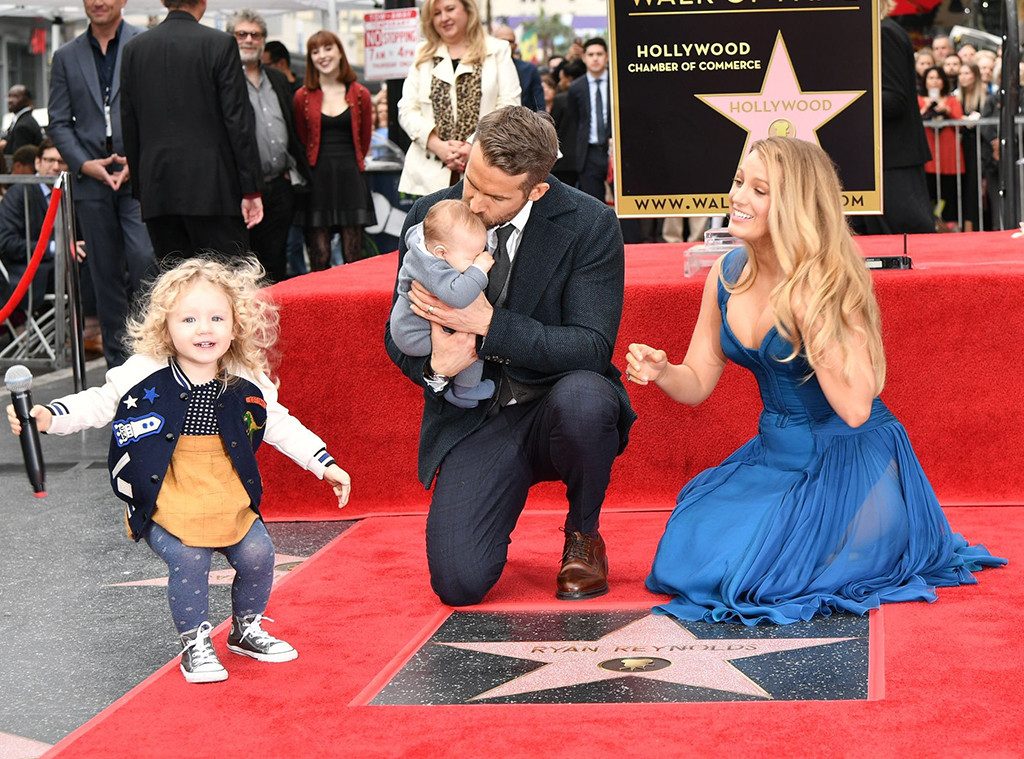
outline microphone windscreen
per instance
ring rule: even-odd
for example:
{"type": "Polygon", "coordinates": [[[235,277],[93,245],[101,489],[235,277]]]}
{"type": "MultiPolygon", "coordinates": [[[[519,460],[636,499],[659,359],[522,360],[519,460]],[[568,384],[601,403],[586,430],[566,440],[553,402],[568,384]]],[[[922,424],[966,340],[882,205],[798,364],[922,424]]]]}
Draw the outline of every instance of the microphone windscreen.
{"type": "Polygon", "coordinates": [[[4,382],[8,391],[12,392],[26,392],[31,388],[33,377],[29,369],[22,365],[14,365],[9,368],[5,375],[4,382]]]}

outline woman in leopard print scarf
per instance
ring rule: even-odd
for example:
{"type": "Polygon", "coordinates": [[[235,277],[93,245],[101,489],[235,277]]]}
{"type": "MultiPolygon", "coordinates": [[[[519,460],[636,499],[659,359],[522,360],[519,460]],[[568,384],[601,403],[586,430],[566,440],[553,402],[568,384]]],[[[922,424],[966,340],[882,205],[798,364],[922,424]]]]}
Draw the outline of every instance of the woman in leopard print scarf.
{"type": "Polygon", "coordinates": [[[520,104],[519,81],[508,44],[487,35],[482,26],[475,0],[425,0],[421,9],[421,28],[425,41],[418,50],[416,60],[406,80],[399,106],[399,121],[413,142],[407,155],[399,190],[410,195],[425,195],[459,181],[469,155],[469,138],[475,131],[480,117],[500,107],[520,104]]]}

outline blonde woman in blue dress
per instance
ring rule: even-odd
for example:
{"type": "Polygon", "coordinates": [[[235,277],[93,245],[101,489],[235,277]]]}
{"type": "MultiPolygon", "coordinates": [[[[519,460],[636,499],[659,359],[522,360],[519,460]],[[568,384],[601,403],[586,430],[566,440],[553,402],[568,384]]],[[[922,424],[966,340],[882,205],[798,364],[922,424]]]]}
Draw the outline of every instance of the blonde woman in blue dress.
{"type": "Polygon", "coordinates": [[[647,587],[674,598],[655,610],[685,620],[791,623],[838,610],[861,614],[886,602],[936,599],[935,587],[975,583],[974,570],[1007,563],[952,532],[902,426],[879,398],[886,372],[879,313],[870,278],[844,220],[839,180],[828,156],[817,146],[802,140],[775,137],[756,142],[741,164],[732,185],[730,232],[744,243],[717,261],[707,278],[698,319],[684,362],[671,365],[664,351],[639,343],[628,346],[627,378],[637,385],[655,384],[676,401],[696,406],[711,394],[728,360],[748,368],[756,377],[764,404],[757,435],[720,465],[699,474],[684,487],[658,547],[647,587]]]}

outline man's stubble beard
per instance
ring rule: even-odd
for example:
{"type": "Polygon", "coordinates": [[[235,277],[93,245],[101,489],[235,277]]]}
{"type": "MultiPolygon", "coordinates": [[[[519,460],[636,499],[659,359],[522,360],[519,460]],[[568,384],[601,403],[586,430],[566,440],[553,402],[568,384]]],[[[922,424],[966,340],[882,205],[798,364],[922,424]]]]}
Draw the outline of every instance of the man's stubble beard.
{"type": "Polygon", "coordinates": [[[504,225],[511,221],[518,213],[521,208],[512,215],[498,220],[492,220],[482,214],[478,214],[478,218],[482,221],[487,229],[493,229],[504,225]]]}
{"type": "Polygon", "coordinates": [[[481,213],[475,214],[484,224],[487,229],[492,229],[508,223],[517,216],[528,201],[528,197],[524,197],[522,204],[516,209],[508,215],[494,219],[488,218],[485,214],[481,213]]]}

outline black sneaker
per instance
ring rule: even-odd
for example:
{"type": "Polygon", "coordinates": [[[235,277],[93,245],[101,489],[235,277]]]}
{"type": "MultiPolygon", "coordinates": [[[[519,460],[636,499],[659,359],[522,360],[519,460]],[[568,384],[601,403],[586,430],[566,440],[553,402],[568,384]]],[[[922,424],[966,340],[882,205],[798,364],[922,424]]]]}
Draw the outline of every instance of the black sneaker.
{"type": "Polygon", "coordinates": [[[298,653],[291,645],[270,635],[262,629],[261,624],[263,620],[272,622],[273,620],[260,614],[252,614],[242,617],[234,617],[228,640],[228,649],[232,652],[266,662],[285,662],[297,658],[298,653]]]}
{"type": "Polygon", "coordinates": [[[180,639],[182,647],[180,669],[186,680],[190,683],[198,683],[219,682],[227,679],[228,673],[220,662],[210,639],[212,628],[209,622],[204,622],[196,628],[181,634],[180,639]]]}

